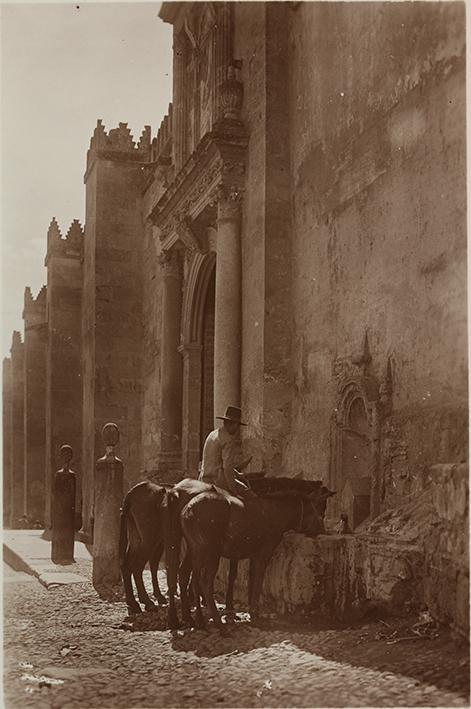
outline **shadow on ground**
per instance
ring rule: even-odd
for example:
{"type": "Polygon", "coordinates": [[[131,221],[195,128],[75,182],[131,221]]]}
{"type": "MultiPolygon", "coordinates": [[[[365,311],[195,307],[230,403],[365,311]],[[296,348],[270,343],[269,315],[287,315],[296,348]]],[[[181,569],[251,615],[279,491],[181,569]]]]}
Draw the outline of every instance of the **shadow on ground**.
{"type": "MultiPolygon", "coordinates": [[[[207,630],[186,629],[171,632],[173,649],[182,653],[192,652],[199,657],[213,658],[218,656],[241,655],[260,648],[283,644],[293,647],[311,656],[316,656],[335,663],[367,668],[396,675],[403,675],[413,681],[434,685],[439,689],[457,692],[469,698],[469,649],[465,643],[455,643],[446,629],[438,629],[434,636],[424,637],[414,635],[412,628],[418,617],[366,621],[350,624],[309,619],[302,626],[285,617],[267,620],[256,626],[250,624],[247,613],[238,613],[238,620],[226,624],[228,636],[222,636],[210,620],[207,630]]],[[[164,631],[168,628],[166,607],[160,607],[154,612],[144,613],[127,619],[118,627],[135,632],[164,631]]]]}

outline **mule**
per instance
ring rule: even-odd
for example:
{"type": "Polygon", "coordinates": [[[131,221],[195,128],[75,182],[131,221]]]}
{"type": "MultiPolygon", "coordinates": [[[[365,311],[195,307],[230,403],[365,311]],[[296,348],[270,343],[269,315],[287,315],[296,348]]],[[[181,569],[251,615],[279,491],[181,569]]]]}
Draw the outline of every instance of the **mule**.
{"type": "Polygon", "coordinates": [[[143,580],[143,571],[148,561],[150,566],[154,596],[160,605],[166,604],[166,600],[159,587],[157,572],[164,548],[162,505],[166,490],[165,486],[146,481],[137,484],[125,495],[121,512],[120,525],[119,556],[120,567],[128,610],[130,614],[141,613],[141,608],[135,599],[132,586],[132,577],[134,577],[139,600],[144,606],[147,611],[155,610],[156,606],[149,596],[145,588],[143,580]]]}
{"type": "MultiPolygon", "coordinates": [[[[160,590],[157,573],[164,548],[163,527],[163,511],[162,506],[166,489],[170,489],[172,485],[158,484],[145,481],[134,486],[125,496],[121,510],[119,552],[120,568],[128,611],[130,615],[142,612],[141,608],[134,595],[132,584],[132,577],[135,581],[139,602],[144,605],[146,611],[156,610],[156,606],[146,591],[143,580],[143,571],[147,562],[149,562],[153,588],[153,594],[159,605],[165,605],[167,600],[160,590]]],[[[190,478],[188,484],[181,486],[186,495],[182,499],[182,504],[186,503],[192,495],[212,489],[211,485],[190,478]]],[[[233,588],[237,572],[237,564],[231,567],[226,603],[229,613],[233,608],[233,588]]]]}
{"type": "Polygon", "coordinates": [[[173,599],[178,571],[181,536],[185,538],[188,549],[179,570],[183,621],[191,622],[187,590],[190,574],[192,570],[196,604],[196,625],[203,626],[199,595],[202,591],[211,614],[218,626],[223,627],[214,602],[214,579],[221,555],[229,559],[231,564],[226,602],[226,612],[232,605],[233,588],[237,572],[237,564],[240,559],[251,558],[249,593],[249,603],[252,619],[256,620],[258,612],[258,600],[266,566],[284,533],[291,529],[313,535],[324,532],[323,520],[327,499],[332,493],[318,481],[298,481],[288,478],[266,478],[263,485],[266,491],[261,498],[248,499],[244,502],[224,491],[214,487],[195,495],[188,495],[187,487],[189,481],[183,481],[167,492],[165,497],[166,517],[165,528],[167,575],[169,590],[169,627],[178,628],[178,620],[173,599]]]}

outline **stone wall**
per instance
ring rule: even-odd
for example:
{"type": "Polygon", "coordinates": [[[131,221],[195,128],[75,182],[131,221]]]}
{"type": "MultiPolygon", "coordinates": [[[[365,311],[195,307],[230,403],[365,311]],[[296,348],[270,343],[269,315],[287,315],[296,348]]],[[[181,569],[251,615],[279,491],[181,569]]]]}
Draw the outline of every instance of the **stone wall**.
{"type": "MultiPolygon", "coordinates": [[[[469,629],[469,570],[468,547],[469,514],[468,497],[468,471],[466,466],[438,465],[427,470],[424,488],[401,506],[383,513],[356,535],[324,535],[314,539],[294,533],[285,534],[267,569],[262,591],[262,607],[265,611],[301,615],[306,614],[347,620],[360,617],[370,611],[398,614],[420,611],[427,608],[435,619],[451,627],[456,636],[466,637],[469,629]]],[[[238,603],[247,604],[248,563],[241,562],[235,596],[238,603]]],[[[224,593],[227,579],[228,561],[222,561],[217,580],[218,592],[224,593]]]]}
{"type": "Polygon", "coordinates": [[[449,623],[456,632],[466,636],[469,629],[469,499],[468,468],[464,465],[449,465],[444,464],[431,467],[429,471],[432,502],[436,514],[436,518],[427,538],[425,558],[425,601],[435,617],[444,623],[449,623]]]}
{"type": "Polygon", "coordinates": [[[74,456],[71,466],[77,475],[77,494],[76,509],[80,511],[81,483],[83,469],[81,464],[82,432],[82,383],[81,360],[81,316],[83,233],[79,223],[74,221],[64,239],[61,235],[57,222],[53,219],[48,231],[48,247],[46,259],[47,273],[47,344],[46,367],[46,430],[45,491],[46,501],[45,520],[46,526],[50,523],[52,475],[61,467],[59,452],[62,445],[72,445],[74,456]]]}
{"type": "Polygon", "coordinates": [[[83,520],[85,534],[89,534],[91,524],[95,461],[104,453],[100,430],[108,420],[117,424],[121,434],[118,453],[124,464],[125,488],[139,479],[141,467],[141,427],[142,281],[143,225],[141,211],[141,192],[143,184],[142,164],[148,161],[150,152],[150,129],[145,129],[137,145],[124,122],[107,133],[99,120],[87,155],[87,169],[84,179],[86,186],[86,221],[84,245],[84,297],[82,321],[84,400],[83,410],[84,502],[83,520]]]}
{"type": "Polygon", "coordinates": [[[26,488],[26,514],[34,521],[44,522],[45,508],[46,423],[46,362],[47,340],[46,303],[46,288],[43,287],[34,300],[29,288],[25,289],[23,318],[24,322],[24,408],[24,423],[25,427],[24,442],[24,457],[26,488]]]}
{"type": "Polygon", "coordinates": [[[24,468],[24,346],[20,332],[14,331],[12,336],[11,357],[11,477],[11,526],[16,527],[19,519],[26,511],[24,468]]]}
{"type": "Polygon", "coordinates": [[[381,478],[381,508],[396,504],[419,484],[424,465],[467,459],[466,250],[465,211],[465,81],[464,6],[459,4],[392,4],[299,3],[291,13],[289,51],[291,71],[290,128],[293,226],[293,357],[295,398],[291,433],[283,454],[287,471],[302,471],[306,477],[336,479],[338,461],[330,450],[335,441],[339,402],[344,382],[367,376],[389,391],[389,407],[378,407],[379,427],[375,434],[378,460],[372,462],[381,478]]]}
{"type": "Polygon", "coordinates": [[[2,430],[3,434],[2,439],[3,461],[3,527],[11,527],[12,468],[12,383],[11,358],[4,358],[2,370],[2,430]]]}

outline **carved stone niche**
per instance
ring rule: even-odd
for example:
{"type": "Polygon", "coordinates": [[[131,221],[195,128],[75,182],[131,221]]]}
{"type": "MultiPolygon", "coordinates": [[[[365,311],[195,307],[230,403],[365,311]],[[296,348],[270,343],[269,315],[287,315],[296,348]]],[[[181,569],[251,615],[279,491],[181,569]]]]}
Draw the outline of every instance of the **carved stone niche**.
{"type": "Polygon", "coordinates": [[[379,384],[374,377],[363,375],[343,379],[339,384],[338,401],[334,426],[332,484],[337,493],[336,499],[337,513],[344,513],[348,515],[350,527],[354,529],[370,516],[375,516],[379,511],[378,491],[380,490],[380,433],[381,405],[379,384]]]}

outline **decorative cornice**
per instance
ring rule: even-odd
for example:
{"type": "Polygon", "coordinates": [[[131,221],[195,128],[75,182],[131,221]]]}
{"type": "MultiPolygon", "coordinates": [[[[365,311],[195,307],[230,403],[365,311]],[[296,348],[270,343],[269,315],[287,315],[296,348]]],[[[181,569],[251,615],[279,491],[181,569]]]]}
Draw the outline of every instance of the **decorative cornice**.
{"type": "Polygon", "coordinates": [[[160,230],[161,241],[167,241],[180,225],[196,218],[207,206],[215,204],[221,197],[220,187],[225,189],[224,195],[242,193],[245,181],[245,157],[248,140],[241,122],[224,120],[219,122],[213,131],[205,136],[168,188],[155,205],[148,217],[160,230]]]}
{"type": "Polygon", "coordinates": [[[162,241],[162,250],[167,251],[179,242],[181,246],[191,253],[202,252],[201,245],[197,237],[194,233],[191,226],[191,220],[182,212],[178,212],[169,219],[165,231],[161,230],[160,237],[162,241]]]}

